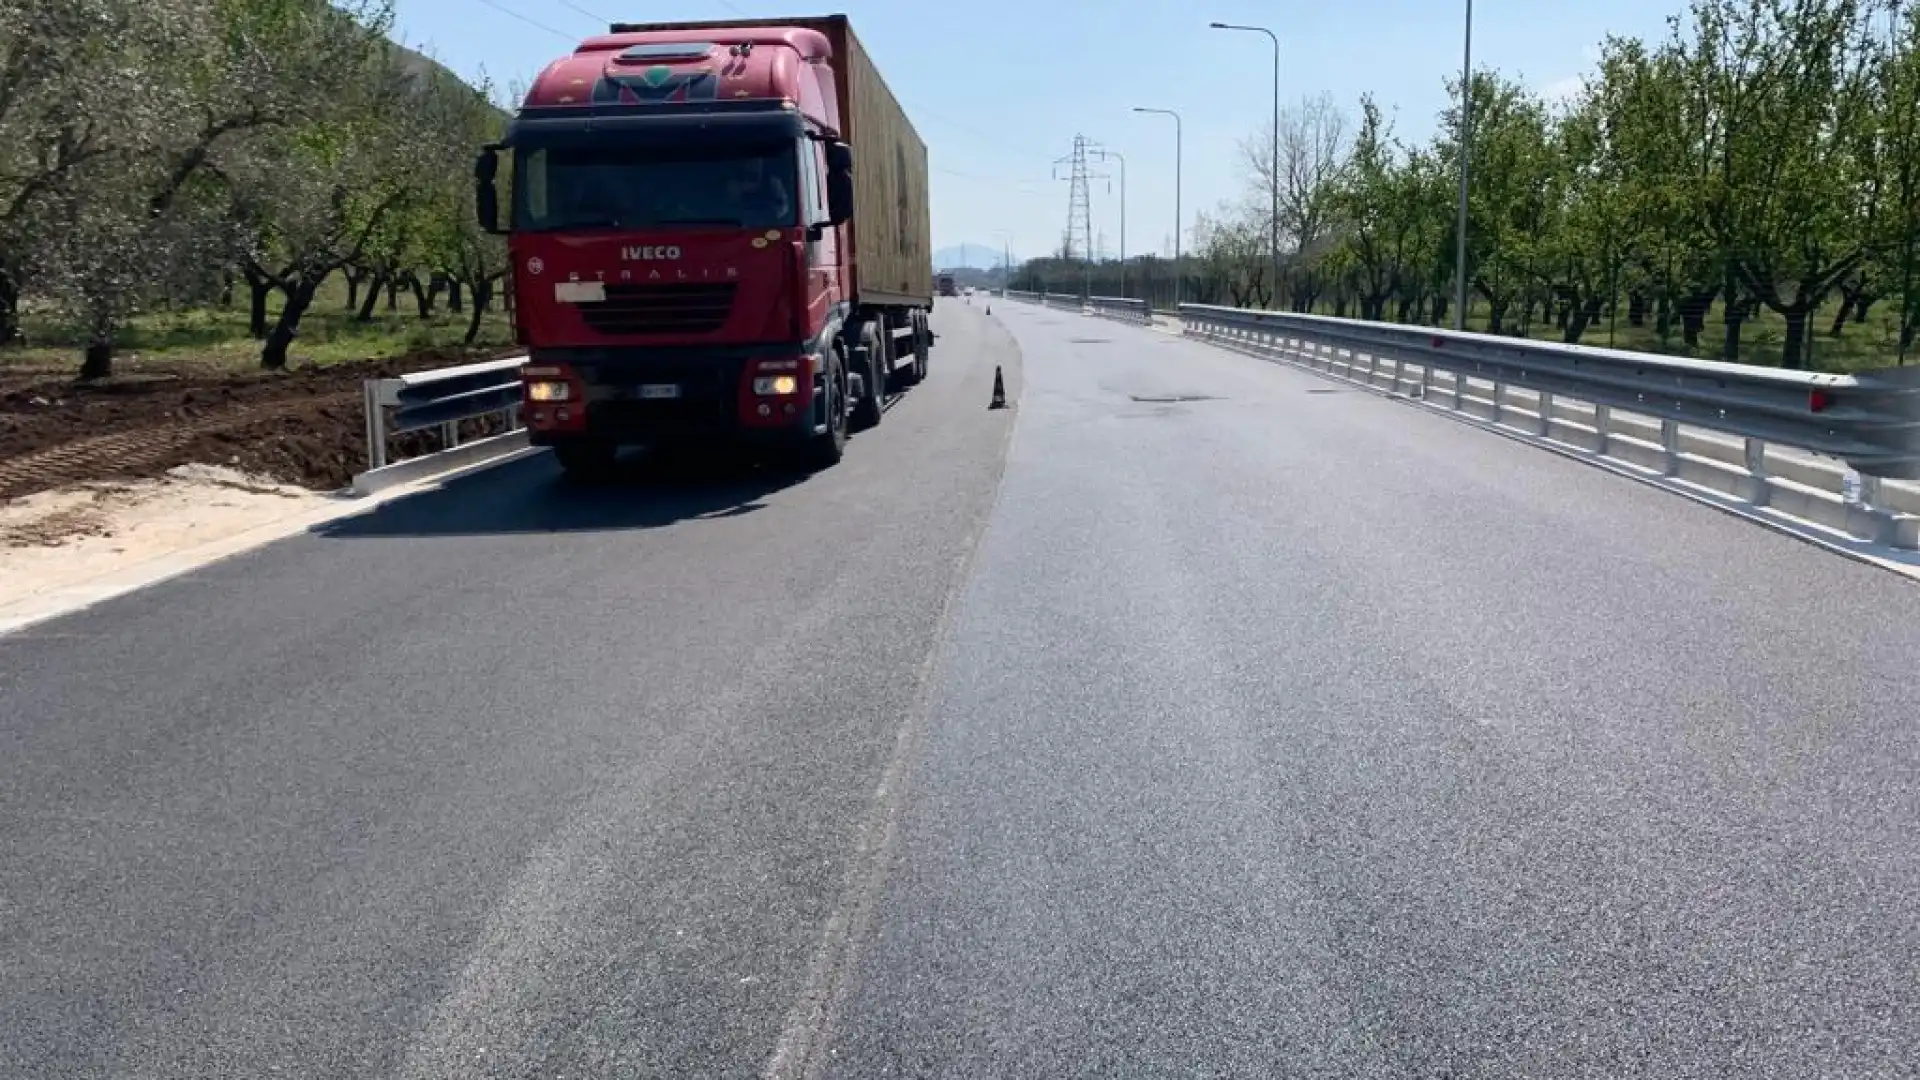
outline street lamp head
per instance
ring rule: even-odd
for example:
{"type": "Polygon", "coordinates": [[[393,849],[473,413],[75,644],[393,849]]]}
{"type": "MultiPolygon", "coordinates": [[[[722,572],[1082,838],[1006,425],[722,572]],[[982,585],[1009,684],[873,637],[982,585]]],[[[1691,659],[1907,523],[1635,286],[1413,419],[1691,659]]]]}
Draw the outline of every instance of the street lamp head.
{"type": "Polygon", "coordinates": [[[1229,25],[1222,22],[1215,21],[1209,24],[1210,28],[1217,29],[1230,29],[1229,25]]]}

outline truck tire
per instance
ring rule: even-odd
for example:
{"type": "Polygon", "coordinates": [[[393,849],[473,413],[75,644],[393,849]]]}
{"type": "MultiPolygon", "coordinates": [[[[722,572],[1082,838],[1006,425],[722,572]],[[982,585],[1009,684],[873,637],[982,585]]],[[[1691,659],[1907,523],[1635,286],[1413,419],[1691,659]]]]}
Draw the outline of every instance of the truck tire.
{"type": "Polygon", "coordinates": [[[837,346],[828,353],[831,358],[825,381],[825,408],[827,431],[810,437],[807,448],[808,464],[817,469],[831,468],[842,460],[849,433],[848,411],[846,406],[847,388],[845,360],[837,346]]]}
{"type": "Polygon", "coordinates": [[[880,324],[870,321],[862,325],[859,336],[860,347],[864,350],[868,360],[867,370],[863,373],[864,391],[862,396],[854,405],[852,424],[854,430],[864,431],[879,426],[883,419],[889,357],[886,350],[892,339],[880,329],[880,324]]]}
{"type": "Polygon", "coordinates": [[[929,350],[929,328],[925,311],[914,310],[910,315],[910,324],[913,330],[912,341],[912,361],[906,368],[905,383],[910,386],[917,385],[924,380],[928,372],[929,350]]]}
{"type": "Polygon", "coordinates": [[[552,446],[553,453],[562,470],[568,477],[583,480],[597,480],[607,478],[614,470],[618,456],[618,448],[610,443],[582,439],[555,442],[552,446]]]}

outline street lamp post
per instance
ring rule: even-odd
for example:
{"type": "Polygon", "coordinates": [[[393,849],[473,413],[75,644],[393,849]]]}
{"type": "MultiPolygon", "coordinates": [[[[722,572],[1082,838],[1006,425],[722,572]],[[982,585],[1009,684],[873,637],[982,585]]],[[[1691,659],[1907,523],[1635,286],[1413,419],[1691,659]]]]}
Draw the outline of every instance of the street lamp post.
{"type": "Polygon", "coordinates": [[[1097,152],[1102,159],[1110,158],[1120,161],[1120,230],[1119,245],[1120,271],[1121,275],[1120,290],[1123,297],[1127,296],[1126,215],[1127,188],[1126,181],[1126,161],[1124,155],[1102,148],[1097,152]]]}
{"type": "Polygon", "coordinates": [[[1181,235],[1183,230],[1183,214],[1181,202],[1182,124],[1180,115],[1173,110],[1157,108],[1134,107],[1133,111],[1140,113],[1153,113],[1172,117],[1176,127],[1176,226],[1174,237],[1174,303],[1177,311],[1182,299],[1181,235]]]}
{"type": "Polygon", "coordinates": [[[1468,204],[1472,113],[1471,80],[1472,0],[1465,0],[1465,35],[1461,95],[1460,144],[1458,150],[1460,160],[1456,244],[1456,288],[1454,328],[1459,331],[1465,331],[1468,296],[1467,266],[1468,204]]]}
{"type": "Polygon", "coordinates": [[[1272,266],[1272,285],[1274,302],[1278,305],[1281,273],[1281,261],[1279,239],[1279,196],[1280,176],[1279,167],[1280,145],[1280,42],[1272,30],[1262,27],[1214,22],[1209,25],[1212,29],[1245,31],[1262,33],[1269,37],[1273,48],[1273,88],[1270,178],[1270,251],[1272,266]]]}

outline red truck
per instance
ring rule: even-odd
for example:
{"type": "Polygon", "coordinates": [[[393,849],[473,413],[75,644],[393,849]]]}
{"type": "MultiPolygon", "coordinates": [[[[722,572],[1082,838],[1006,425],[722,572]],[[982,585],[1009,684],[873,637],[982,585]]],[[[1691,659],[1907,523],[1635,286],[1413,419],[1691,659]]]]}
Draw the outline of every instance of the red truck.
{"type": "Polygon", "coordinates": [[[820,17],[613,26],[540,72],[500,143],[483,148],[475,167],[477,213],[484,228],[508,236],[519,341],[529,349],[521,410],[533,444],[550,446],[568,472],[602,472],[624,446],[670,446],[697,442],[752,443],[819,468],[839,462],[850,431],[880,424],[889,383],[915,384],[927,374],[933,294],[926,148],[842,15],[820,17]],[[511,156],[509,212],[503,225],[497,181],[503,152],[511,156]]]}

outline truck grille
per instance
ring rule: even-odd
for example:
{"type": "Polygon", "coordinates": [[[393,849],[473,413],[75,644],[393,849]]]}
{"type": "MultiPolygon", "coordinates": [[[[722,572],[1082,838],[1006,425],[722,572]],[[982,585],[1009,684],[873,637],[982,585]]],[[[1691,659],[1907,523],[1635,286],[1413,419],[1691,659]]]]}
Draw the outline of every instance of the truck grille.
{"type": "Polygon", "coordinates": [[[683,334],[709,333],[720,329],[726,322],[734,301],[736,284],[726,283],[657,285],[607,284],[604,302],[579,305],[582,318],[594,332],[605,335],[683,334]]]}

